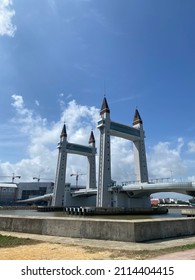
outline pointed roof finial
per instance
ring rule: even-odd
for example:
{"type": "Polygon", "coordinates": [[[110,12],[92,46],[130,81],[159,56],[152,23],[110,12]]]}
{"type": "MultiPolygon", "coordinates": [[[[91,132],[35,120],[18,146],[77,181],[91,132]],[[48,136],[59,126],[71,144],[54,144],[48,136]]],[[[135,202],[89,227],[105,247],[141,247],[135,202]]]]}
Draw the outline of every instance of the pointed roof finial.
{"type": "Polygon", "coordinates": [[[66,127],[65,123],[64,123],[61,133],[60,138],[65,137],[67,137],[66,127]]]}
{"type": "Polygon", "coordinates": [[[101,108],[100,115],[106,112],[109,113],[110,113],[110,109],[109,109],[107,101],[105,95],[104,96],[104,97],[101,108]]]}
{"type": "Polygon", "coordinates": [[[106,80],[104,80],[104,97],[106,97],[106,80]]]}
{"type": "Polygon", "coordinates": [[[136,108],[133,121],[133,125],[140,124],[142,124],[143,123],[138,110],[136,105],[136,108]]]}
{"type": "Polygon", "coordinates": [[[95,138],[93,132],[93,131],[92,129],[89,140],[89,144],[94,143],[95,143],[95,138]]]}

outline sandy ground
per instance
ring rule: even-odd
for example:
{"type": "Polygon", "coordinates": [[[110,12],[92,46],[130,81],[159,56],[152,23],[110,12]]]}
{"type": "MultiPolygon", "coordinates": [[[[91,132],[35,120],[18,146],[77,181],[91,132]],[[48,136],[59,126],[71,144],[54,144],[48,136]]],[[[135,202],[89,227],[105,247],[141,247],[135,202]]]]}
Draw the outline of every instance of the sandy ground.
{"type": "Polygon", "coordinates": [[[110,249],[106,250],[101,248],[99,249],[86,247],[88,248],[72,245],[61,244],[51,243],[47,243],[46,242],[33,245],[22,245],[17,247],[11,248],[0,248],[0,260],[110,260],[116,260],[135,259],[139,260],[143,259],[170,260],[195,260],[195,249],[183,251],[183,252],[172,253],[158,256],[158,250],[154,253],[148,253],[144,256],[138,252],[134,252],[134,253],[126,251],[114,250],[110,249]]]}
{"type": "Polygon", "coordinates": [[[78,246],[68,246],[64,244],[46,243],[39,243],[41,244],[29,245],[24,245],[12,248],[0,248],[0,259],[3,260],[89,260],[106,259],[110,259],[111,252],[107,251],[92,250],[83,248],[78,246]]]}

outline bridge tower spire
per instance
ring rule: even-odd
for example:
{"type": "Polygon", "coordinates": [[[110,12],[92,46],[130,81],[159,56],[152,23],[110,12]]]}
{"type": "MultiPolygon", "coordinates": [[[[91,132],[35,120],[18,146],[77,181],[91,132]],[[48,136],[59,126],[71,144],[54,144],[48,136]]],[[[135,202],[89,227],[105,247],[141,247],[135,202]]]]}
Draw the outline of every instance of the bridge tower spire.
{"type": "Polygon", "coordinates": [[[66,173],[67,155],[66,148],[67,144],[67,140],[66,125],[64,124],[62,129],[60,137],[60,141],[58,144],[58,151],[59,149],[58,156],[57,165],[55,182],[54,187],[54,194],[52,198],[52,206],[64,206],[64,197],[65,183],[66,173]]]}
{"type": "Polygon", "coordinates": [[[145,147],[145,143],[144,139],[145,137],[145,133],[143,127],[143,123],[139,113],[138,109],[136,108],[133,121],[133,127],[140,130],[140,139],[138,140],[133,141],[134,151],[135,170],[136,180],[140,182],[148,182],[148,173],[147,164],[145,147]]]}

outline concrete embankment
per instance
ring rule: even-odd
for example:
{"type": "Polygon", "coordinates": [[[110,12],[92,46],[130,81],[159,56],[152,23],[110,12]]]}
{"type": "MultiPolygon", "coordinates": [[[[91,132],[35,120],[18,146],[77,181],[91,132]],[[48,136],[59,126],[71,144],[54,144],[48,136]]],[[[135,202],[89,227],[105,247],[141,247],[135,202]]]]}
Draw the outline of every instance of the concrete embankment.
{"type": "Polygon", "coordinates": [[[120,241],[141,242],[160,239],[177,237],[195,235],[195,218],[162,219],[149,220],[121,220],[81,218],[67,217],[63,218],[43,217],[22,216],[0,215],[0,230],[5,231],[22,232],[27,233],[48,235],[68,237],[107,240],[120,241]]]}

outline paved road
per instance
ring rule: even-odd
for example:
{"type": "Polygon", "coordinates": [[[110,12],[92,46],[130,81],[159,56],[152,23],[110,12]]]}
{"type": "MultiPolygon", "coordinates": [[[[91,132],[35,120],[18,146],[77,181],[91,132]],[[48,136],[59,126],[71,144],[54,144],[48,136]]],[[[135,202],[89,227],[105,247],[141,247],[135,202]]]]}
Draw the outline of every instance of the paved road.
{"type": "MultiPolygon", "coordinates": [[[[139,251],[144,250],[154,250],[170,248],[195,243],[195,236],[191,237],[184,237],[176,239],[162,240],[155,241],[142,243],[126,242],[114,241],[104,240],[86,239],[74,238],[55,236],[42,235],[25,233],[9,232],[4,231],[0,231],[0,235],[8,235],[25,238],[29,238],[42,241],[49,242],[66,244],[77,245],[88,247],[95,247],[108,249],[131,250],[135,250],[139,251]]],[[[195,260],[195,249],[163,255],[154,258],[152,259],[159,260],[195,260]]]]}

